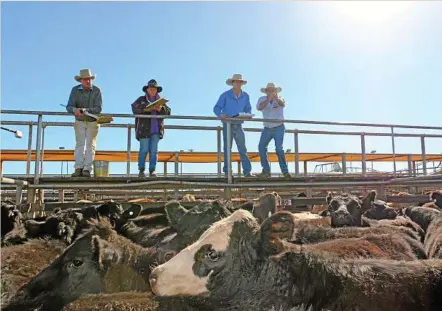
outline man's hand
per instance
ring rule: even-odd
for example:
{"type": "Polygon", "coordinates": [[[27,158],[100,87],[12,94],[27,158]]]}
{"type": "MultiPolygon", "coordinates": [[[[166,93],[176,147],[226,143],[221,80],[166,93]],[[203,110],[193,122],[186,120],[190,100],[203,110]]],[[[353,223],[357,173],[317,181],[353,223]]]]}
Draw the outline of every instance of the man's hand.
{"type": "Polygon", "coordinates": [[[79,108],[77,108],[75,112],[75,116],[79,117],[82,116],[83,116],[83,111],[79,108]]]}
{"type": "Polygon", "coordinates": [[[277,93],[270,93],[268,96],[268,98],[269,102],[273,100],[275,98],[276,94],[277,93]]]}
{"type": "Polygon", "coordinates": [[[160,112],[162,108],[162,107],[158,105],[152,108],[158,112],[160,112]]]}

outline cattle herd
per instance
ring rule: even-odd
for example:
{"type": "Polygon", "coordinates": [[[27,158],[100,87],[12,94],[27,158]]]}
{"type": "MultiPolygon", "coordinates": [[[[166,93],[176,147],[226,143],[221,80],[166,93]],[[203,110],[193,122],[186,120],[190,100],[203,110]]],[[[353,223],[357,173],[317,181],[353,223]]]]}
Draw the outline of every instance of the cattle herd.
{"type": "Polygon", "coordinates": [[[279,209],[280,196],[275,192],[264,193],[256,200],[237,205],[225,200],[202,200],[188,210],[177,200],[170,201],[161,208],[145,208],[134,202],[125,211],[120,204],[113,201],[90,204],[82,207],[56,210],[48,217],[26,219],[12,202],[1,202],[1,301],[3,311],[109,310],[116,311],[154,310],[213,311],[241,310],[252,311],[299,311],[304,310],[393,311],[442,310],[442,193],[436,191],[431,193],[429,203],[396,207],[377,199],[375,190],[361,197],[343,193],[328,193],[323,208],[315,208],[310,212],[294,213],[279,209]]]}

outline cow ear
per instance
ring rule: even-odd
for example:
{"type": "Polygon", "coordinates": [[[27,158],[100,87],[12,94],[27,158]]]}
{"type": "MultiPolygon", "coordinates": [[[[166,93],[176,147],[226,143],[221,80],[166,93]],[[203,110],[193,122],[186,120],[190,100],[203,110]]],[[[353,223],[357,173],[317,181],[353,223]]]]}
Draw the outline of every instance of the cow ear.
{"type": "Polygon", "coordinates": [[[104,270],[113,262],[118,262],[118,253],[113,249],[109,243],[102,239],[97,235],[92,235],[92,248],[93,258],[97,263],[100,269],[100,270],[104,270]]]}
{"type": "Polygon", "coordinates": [[[128,219],[130,219],[135,218],[139,216],[142,210],[142,205],[140,204],[136,204],[132,203],[130,207],[123,212],[123,218],[128,219]]]}
{"type": "Polygon", "coordinates": [[[41,222],[30,219],[31,220],[26,220],[24,223],[25,228],[27,232],[26,232],[29,237],[33,237],[38,236],[41,232],[43,228],[45,221],[41,222]]]}
{"type": "Polygon", "coordinates": [[[329,216],[329,211],[327,210],[323,210],[325,211],[321,211],[318,215],[322,217],[326,217],[329,216]]]}
{"type": "Polygon", "coordinates": [[[371,202],[375,201],[377,194],[378,193],[374,190],[373,190],[369,192],[367,196],[371,202]]]}
{"type": "Polygon", "coordinates": [[[331,192],[328,192],[326,199],[327,206],[328,205],[329,205],[332,199],[332,197],[333,197],[331,192]]]}
{"type": "Polygon", "coordinates": [[[174,200],[169,202],[168,202],[165,207],[166,214],[169,221],[169,224],[172,226],[176,225],[181,217],[189,211],[183,207],[178,201],[174,200]]]}
{"type": "Polygon", "coordinates": [[[263,222],[260,227],[260,236],[261,254],[267,256],[276,254],[284,250],[284,240],[289,240],[290,242],[293,238],[295,230],[295,219],[293,214],[289,212],[285,211],[281,211],[274,214],[265,220],[263,222]]]}

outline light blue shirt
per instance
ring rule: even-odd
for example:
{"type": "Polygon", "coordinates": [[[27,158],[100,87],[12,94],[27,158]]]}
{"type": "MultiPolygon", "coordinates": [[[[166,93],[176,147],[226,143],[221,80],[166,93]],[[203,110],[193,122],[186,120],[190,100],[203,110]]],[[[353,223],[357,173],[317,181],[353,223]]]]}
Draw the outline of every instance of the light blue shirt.
{"type": "MultiPolygon", "coordinates": [[[[216,104],[213,109],[215,115],[219,117],[223,114],[227,115],[228,117],[232,117],[237,115],[240,113],[251,113],[251,109],[250,99],[248,93],[242,90],[238,97],[234,94],[233,89],[231,89],[221,94],[216,104]]],[[[232,121],[232,124],[244,123],[242,119],[237,121],[232,121]]]]}
{"type": "MultiPolygon", "coordinates": [[[[261,110],[264,119],[284,120],[284,112],[283,114],[284,106],[279,105],[276,99],[273,99],[272,101],[265,106],[263,110],[261,110]]],[[[264,127],[269,128],[273,128],[281,125],[283,122],[279,123],[269,122],[263,122],[264,127]]],[[[267,99],[267,96],[263,96],[259,98],[256,107],[258,111],[258,109],[259,105],[267,99]]]]}

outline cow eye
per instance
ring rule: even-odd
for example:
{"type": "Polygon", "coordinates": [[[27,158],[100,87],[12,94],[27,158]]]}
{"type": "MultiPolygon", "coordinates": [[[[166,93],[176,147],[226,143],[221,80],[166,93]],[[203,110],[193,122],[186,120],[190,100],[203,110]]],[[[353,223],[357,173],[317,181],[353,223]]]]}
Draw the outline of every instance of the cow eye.
{"type": "Polygon", "coordinates": [[[165,255],[165,261],[168,261],[173,258],[175,254],[173,253],[175,252],[167,252],[165,255]]]}
{"type": "Polygon", "coordinates": [[[83,263],[81,260],[75,259],[72,261],[72,265],[75,267],[80,267],[83,263]]]}
{"type": "Polygon", "coordinates": [[[213,249],[212,249],[208,251],[206,255],[207,258],[212,261],[217,261],[219,259],[219,255],[218,252],[217,252],[213,249]]]}

